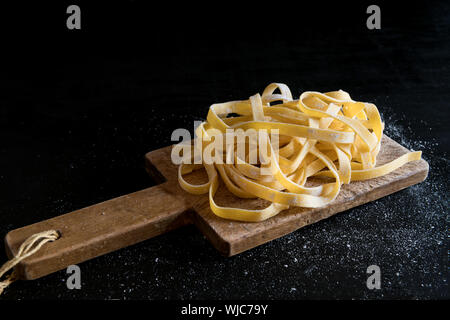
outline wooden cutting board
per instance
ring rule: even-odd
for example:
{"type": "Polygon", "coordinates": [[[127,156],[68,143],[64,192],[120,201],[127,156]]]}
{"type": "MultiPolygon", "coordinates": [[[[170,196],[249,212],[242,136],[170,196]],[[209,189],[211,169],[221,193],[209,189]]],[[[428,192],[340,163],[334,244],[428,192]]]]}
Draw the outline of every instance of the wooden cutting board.
{"type": "MultiPolygon", "coordinates": [[[[51,229],[57,229],[61,235],[59,239],[44,246],[35,254],[22,261],[16,268],[20,278],[29,280],[38,278],[67,267],[159,235],[187,224],[195,224],[217,249],[225,256],[232,256],[292,232],[300,228],[356,206],[372,201],[423,181],[427,176],[429,167],[426,161],[422,160],[409,163],[385,176],[370,180],[343,185],[337,199],[328,206],[316,209],[294,208],[285,211],[263,222],[251,223],[231,221],[215,216],[210,209],[207,195],[190,195],[179,187],[177,179],[177,167],[172,164],[170,156],[171,146],[150,152],[145,155],[147,171],[162,184],[123,196],[11,231],[5,237],[6,252],[10,258],[17,253],[18,248],[25,239],[35,233],[51,229]]],[[[219,205],[263,208],[269,204],[264,200],[258,199],[247,200],[236,198],[222,185],[218,191],[215,199],[219,205]]],[[[377,166],[386,163],[409,151],[384,135],[380,153],[377,160],[377,166]]],[[[186,180],[194,182],[208,181],[203,170],[194,172],[187,176],[186,180]]]]}

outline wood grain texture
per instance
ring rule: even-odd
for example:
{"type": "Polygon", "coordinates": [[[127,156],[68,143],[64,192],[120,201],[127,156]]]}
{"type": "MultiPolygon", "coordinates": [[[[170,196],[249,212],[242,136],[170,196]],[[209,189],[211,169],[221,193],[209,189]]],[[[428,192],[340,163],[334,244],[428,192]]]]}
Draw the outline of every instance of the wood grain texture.
{"type": "Polygon", "coordinates": [[[181,214],[190,209],[182,199],[172,192],[167,184],[163,184],[97,204],[92,206],[11,231],[5,237],[6,250],[9,257],[15,255],[21,243],[28,237],[35,233],[51,229],[59,230],[61,236],[58,240],[47,244],[37,253],[24,260],[16,266],[19,276],[24,279],[35,279],[47,274],[63,269],[72,264],[76,264],[104,254],[153,237],[185,224],[184,218],[181,214]]]}
{"type": "MultiPolygon", "coordinates": [[[[44,221],[11,231],[5,238],[5,244],[8,256],[13,256],[22,242],[29,236],[37,232],[52,229],[60,230],[61,238],[44,246],[39,252],[21,262],[16,268],[21,279],[35,279],[64,268],[142,241],[190,223],[194,223],[210,241],[223,255],[231,256],[252,248],[348,209],[385,196],[422,181],[428,176],[428,163],[423,160],[412,162],[385,176],[367,181],[355,182],[343,186],[339,195],[335,201],[326,207],[313,209],[295,208],[284,211],[268,220],[256,223],[229,221],[216,216],[210,210],[207,195],[190,195],[179,187],[177,179],[177,169],[170,159],[171,146],[146,153],[146,169],[158,180],[166,180],[162,184],[44,221]]],[[[269,205],[267,201],[259,199],[239,199],[234,196],[222,185],[217,192],[216,200],[219,205],[233,206],[247,208],[261,208],[269,205]]],[[[380,153],[377,160],[377,165],[382,165],[409,151],[384,135],[380,153]]],[[[198,171],[188,175],[186,179],[193,182],[207,181],[204,172],[198,171]]]]}

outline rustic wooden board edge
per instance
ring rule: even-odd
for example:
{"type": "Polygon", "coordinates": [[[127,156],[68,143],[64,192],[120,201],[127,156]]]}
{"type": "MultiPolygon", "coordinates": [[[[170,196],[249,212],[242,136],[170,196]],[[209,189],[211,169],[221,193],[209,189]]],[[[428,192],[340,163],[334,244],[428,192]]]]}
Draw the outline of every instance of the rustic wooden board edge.
{"type": "Polygon", "coordinates": [[[400,180],[393,183],[395,187],[391,189],[382,188],[382,187],[375,188],[363,196],[357,196],[352,200],[342,204],[343,206],[337,211],[330,207],[325,210],[315,210],[307,212],[302,219],[295,218],[291,219],[296,223],[287,223],[277,226],[272,231],[269,236],[263,233],[256,233],[245,239],[239,239],[235,241],[224,239],[222,240],[229,243],[229,249],[228,256],[232,256],[243,252],[291,233],[303,227],[331,217],[337,214],[381,198],[400,191],[406,188],[424,181],[428,175],[429,167],[427,161],[421,160],[426,164],[426,168],[420,171],[416,172],[406,179],[400,180]]]}
{"type": "MultiPolygon", "coordinates": [[[[52,229],[58,230],[62,238],[46,244],[40,251],[18,263],[15,267],[16,272],[20,279],[33,280],[63,269],[70,265],[80,263],[157,236],[191,223],[186,214],[188,210],[184,203],[165,190],[171,187],[165,183],[96,204],[58,216],[13,230],[7,233],[4,239],[6,252],[9,258],[16,254],[21,243],[28,237],[35,233],[52,229]],[[118,203],[124,207],[135,199],[143,198],[147,199],[158,198],[155,193],[164,194],[170,202],[163,208],[159,208],[158,214],[145,216],[138,210],[128,212],[114,208],[117,217],[123,212],[125,217],[130,217],[136,213],[137,217],[134,221],[128,220],[127,224],[120,228],[108,226],[107,231],[101,231],[93,224],[88,232],[79,227],[107,217],[99,214],[107,208],[114,207],[114,203],[118,203]],[[74,224],[66,225],[71,220],[80,215],[87,220],[75,220],[74,224]]],[[[143,210],[147,212],[153,210],[143,210]]]]}

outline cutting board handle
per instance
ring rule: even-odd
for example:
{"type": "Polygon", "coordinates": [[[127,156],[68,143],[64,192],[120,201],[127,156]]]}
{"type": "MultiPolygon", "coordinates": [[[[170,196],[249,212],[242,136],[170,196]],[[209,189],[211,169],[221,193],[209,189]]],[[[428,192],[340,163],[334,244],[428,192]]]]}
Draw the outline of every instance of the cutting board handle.
{"type": "Polygon", "coordinates": [[[173,193],[177,190],[168,182],[162,184],[65,214],[51,219],[10,231],[5,238],[6,251],[9,258],[15,255],[21,243],[33,234],[48,230],[57,230],[61,236],[56,241],[48,243],[33,255],[25,259],[15,267],[16,272],[21,279],[30,280],[35,279],[65,268],[70,265],[79,263],[159,235],[191,222],[185,213],[189,211],[189,204],[173,193]]]}

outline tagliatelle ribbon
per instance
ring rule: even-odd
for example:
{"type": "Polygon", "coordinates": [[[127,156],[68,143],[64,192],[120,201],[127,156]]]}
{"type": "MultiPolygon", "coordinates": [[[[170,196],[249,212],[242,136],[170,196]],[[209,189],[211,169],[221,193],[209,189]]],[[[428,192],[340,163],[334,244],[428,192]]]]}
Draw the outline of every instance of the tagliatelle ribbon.
{"type": "Polygon", "coordinates": [[[264,89],[262,96],[258,93],[246,100],[215,104],[210,107],[207,119],[196,130],[196,145],[202,155],[207,151],[213,155],[209,162],[203,159],[201,164],[192,164],[193,157],[187,154],[179,167],[178,178],[181,187],[189,193],[198,194],[209,193],[211,211],[222,218],[241,221],[263,221],[292,206],[311,208],[322,207],[332,202],[338,195],[342,184],[379,177],[390,173],[408,162],[421,159],[421,152],[410,152],[384,165],[376,167],[376,158],[380,150],[384,126],[377,108],[374,104],[353,101],[348,93],[342,90],[324,93],[308,91],[301,94],[298,100],[294,100],[287,85],[279,83],[272,83],[264,89]],[[214,200],[219,184],[219,176],[230,192],[241,198],[260,198],[272,202],[266,209],[255,210],[218,206],[214,200]],[[208,182],[198,185],[188,183],[182,176],[203,167],[207,170],[208,182]],[[256,139],[236,140],[233,134],[253,130],[256,134],[256,139]],[[326,178],[323,184],[316,186],[306,186],[309,177],[326,178]],[[232,136],[231,143],[214,144],[219,134],[223,137],[232,136]],[[251,150],[256,151],[257,159],[252,164],[251,157],[251,150]],[[240,146],[244,152],[238,153],[240,146]],[[277,137],[277,146],[273,137],[277,137]]]}

